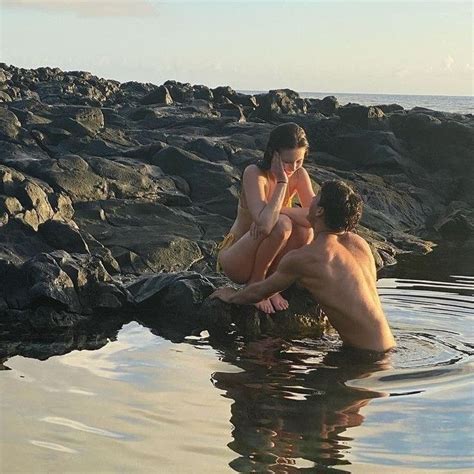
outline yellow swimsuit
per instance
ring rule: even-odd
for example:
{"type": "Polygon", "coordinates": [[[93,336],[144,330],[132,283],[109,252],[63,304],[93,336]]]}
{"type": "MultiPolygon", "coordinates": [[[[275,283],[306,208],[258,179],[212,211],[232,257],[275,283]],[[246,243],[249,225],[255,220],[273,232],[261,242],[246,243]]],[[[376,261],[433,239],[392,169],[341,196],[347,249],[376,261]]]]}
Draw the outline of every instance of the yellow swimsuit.
{"type": "MultiPolygon", "coordinates": [[[[219,243],[217,248],[218,252],[222,251],[222,250],[230,248],[236,241],[236,237],[234,233],[230,232],[224,236],[223,240],[219,243]]],[[[285,198],[284,207],[292,207],[293,201],[293,195],[290,196],[287,189],[285,198]]],[[[246,208],[242,207],[239,198],[239,210],[245,211],[250,214],[250,211],[246,208]]],[[[218,259],[217,260],[216,267],[216,271],[219,272],[221,271],[221,266],[218,259]]]]}

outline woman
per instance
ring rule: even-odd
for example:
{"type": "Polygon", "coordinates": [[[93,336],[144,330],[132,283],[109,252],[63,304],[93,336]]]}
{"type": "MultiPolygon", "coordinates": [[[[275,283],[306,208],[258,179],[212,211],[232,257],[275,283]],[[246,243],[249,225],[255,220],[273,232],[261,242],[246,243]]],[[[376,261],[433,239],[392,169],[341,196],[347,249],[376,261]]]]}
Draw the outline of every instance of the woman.
{"type": "MultiPolygon", "coordinates": [[[[305,131],[295,123],[286,123],[277,127],[272,131],[262,160],[246,167],[243,174],[242,187],[236,220],[221,244],[218,256],[218,264],[227,277],[235,283],[248,284],[263,280],[276,266],[284,254],[311,242],[313,235],[310,225],[306,219],[307,212],[314,194],[308,173],[302,166],[309,149],[305,131]],[[302,208],[291,208],[291,202],[297,194],[302,208]]],[[[271,313],[288,308],[288,302],[278,293],[254,305],[264,313],[271,313]]]]}

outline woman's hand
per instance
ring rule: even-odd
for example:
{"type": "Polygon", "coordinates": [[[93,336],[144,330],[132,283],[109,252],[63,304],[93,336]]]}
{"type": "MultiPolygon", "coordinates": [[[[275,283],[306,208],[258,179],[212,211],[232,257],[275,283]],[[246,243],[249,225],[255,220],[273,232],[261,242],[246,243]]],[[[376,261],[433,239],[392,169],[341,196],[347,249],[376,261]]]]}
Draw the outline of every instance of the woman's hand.
{"type": "Polygon", "coordinates": [[[284,181],[282,182],[288,183],[288,178],[285,172],[282,161],[280,155],[277,151],[275,151],[272,158],[271,171],[273,175],[274,175],[278,183],[284,181]]]}
{"type": "Polygon", "coordinates": [[[254,240],[258,240],[262,235],[263,233],[259,228],[255,222],[253,222],[250,227],[249,231],[250,235],[254,240]]]}

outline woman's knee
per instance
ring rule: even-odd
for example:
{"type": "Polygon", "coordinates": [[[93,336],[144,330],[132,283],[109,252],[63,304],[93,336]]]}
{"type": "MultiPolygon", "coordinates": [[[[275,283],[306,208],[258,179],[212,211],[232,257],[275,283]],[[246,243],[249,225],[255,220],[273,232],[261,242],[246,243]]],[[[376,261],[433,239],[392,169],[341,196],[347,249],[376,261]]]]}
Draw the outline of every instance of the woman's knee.
{"type": "Polygon", "coordinates": [[[293,225],[292,233],[292,237],[295,241],[301,245],[305,245],[310,243],[313,239],[314,235],[313,229],[311,228],[298,225],[293,225]]]}
{"type": "Polygon", "coordinates": [[[293,226],[292,220],[288,216],[280,215],[275,225],[272,230],[271,235],[278,238],[286,240],[290,237],[292,232],[293,226]]]}

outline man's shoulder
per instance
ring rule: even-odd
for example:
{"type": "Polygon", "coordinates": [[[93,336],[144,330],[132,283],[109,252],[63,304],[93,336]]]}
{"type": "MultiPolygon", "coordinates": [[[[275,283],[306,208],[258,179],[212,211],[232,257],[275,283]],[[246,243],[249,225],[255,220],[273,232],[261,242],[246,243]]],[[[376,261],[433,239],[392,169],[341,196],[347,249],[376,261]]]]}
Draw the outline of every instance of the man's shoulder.
{"type": "Polygon", "coordinates": [[[312,244],[307,245],[291,251],[286,254],[282,259],[279,266],[284,271],[289,271],[293,273],[301,273],[303,267],[312,262],[318,259],[318,250],[313,247],[312,244]]]}
{"type": "Polygon", "coordinates": [[[348,231],[347,236],[351,244],[356,245],[361,248],[369,250],[371,248],[370,247],[367,241],[361,236],[353,232],[349,232],[348,231]]]}

